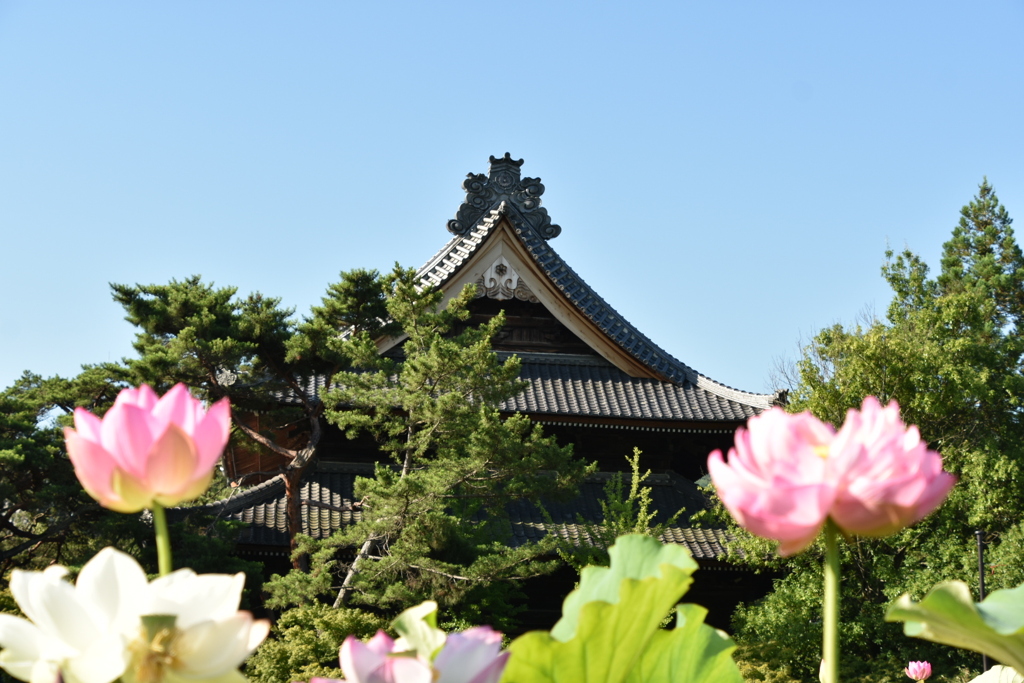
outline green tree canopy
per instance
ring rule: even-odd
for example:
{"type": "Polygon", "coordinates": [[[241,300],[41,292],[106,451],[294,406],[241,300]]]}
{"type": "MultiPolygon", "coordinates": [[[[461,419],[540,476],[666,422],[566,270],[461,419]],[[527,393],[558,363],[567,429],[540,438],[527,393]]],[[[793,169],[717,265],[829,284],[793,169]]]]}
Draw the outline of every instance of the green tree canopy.
{"type": "Polygon", "coordinates": [[[348,366],[343,339],[345,334],[355,331],[380,334],[389,330],[384,308],[383,280],[376,271],[357,270],[342,274],[340,282],[329,286],[320,306],[313,307],[309,316],[299,323],[292,319],[293,310],[282,307],[279,299],[254,293],[239,299],[233,286],[218,288],[196,276],[164,285],[111,285],[114,297],[126,310],[126,319],[139,329],[134,345],[139,357],[125,361],[132,383],[148,383],[163,391],[179,381],[212,402],[226,396],[231,400],[236,431],[250,448],[263,448],[282,457],[288,505],[288,529],[294,550],[301,525],[300,480],[314,459],[321,434],[322,401],[303,384],[310,376],[321,375],[329,385],[337,372],[348,366]],[[280,433],[295,433],[301,445],[281,443],[280,433]],[[248,418],[258,413],[258,423],[248,418]],[[285,394],[293,400],[281,401],[285,394]]]}
{"type": "MultiPolygon", "coordinates": [[[[1014,585],[1024,580],[1024,526],[1024,427],[1022,417],[1024,341],[1018,331],[1024,316],[1024,260],[1014,238],[1010,218],[986,180],[972,202],[962,208],[960,220],[944,249],[940,276],[931,278],[928,267],[914,252],[889,253],[882,274],[895,292],[885,320],[873,319],[852,327],[835,325],[819,332],[803,350],[789,407],[794,412],[806,410],[836,425],[868,395],[899,402],[905,423],[918,425],[924,439],[943,455],[944,467],[959,477],[958,484],[940,511],[911,528],[885,539],[852,539],[843,547],[843,653],[851,674],[863,673],[873,681],[901,680],[899,661],[931,658],[938,672],[954,673],[957,667],[973,662],[954,650],[906,639],[895,625],[882,623],[885,605],[905,591],[918,599],[939,580],[959,579],[978,584],[974,529],[983,530],[990,545],[991,571],[987,580],[993,588],[1014,585]]],[[[795,677],[810,676],[817,670],[817,651],[806,645],[820,606],[820,547],[785,562],[767,558],[770,544],[750,539],[743,561],[759,566],[791,569],[764,601],[738,610],[736,623],[739,637],[751,659],[795,677]]]]}

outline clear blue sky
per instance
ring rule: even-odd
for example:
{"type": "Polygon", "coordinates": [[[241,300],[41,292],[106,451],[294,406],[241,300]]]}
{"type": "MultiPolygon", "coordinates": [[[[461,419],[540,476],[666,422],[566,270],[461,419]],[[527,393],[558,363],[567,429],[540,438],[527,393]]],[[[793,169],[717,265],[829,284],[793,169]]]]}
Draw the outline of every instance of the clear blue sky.
{"type": "Polygon", "coordinates": [[[464,196],[459,184],[468,172],[486,172],[488,156],[510,152],[547,185],[544,204],[563,231],[552,245],[611,305],[670,353],[718,382],[764,392],[774,359],[795,355],[797,342],[830,323],[851,321],[867,307],[884,314],[889,294],[878,273],[887,246],[917,250],[936,266],[942,243],[985,174],[1024,233],[1024,4],[1019,0],[966,2],[643,2],[107,2],[0,0],[0,386],[8,386],[23,370],[73,376],[81,364],[129,356],[133,331],[110,296],[108,283],[160,283],[198,273],[220,285],[278,296],[302,315],[343,269],[421,265],[450,237],[444,228],[464,196]]]}

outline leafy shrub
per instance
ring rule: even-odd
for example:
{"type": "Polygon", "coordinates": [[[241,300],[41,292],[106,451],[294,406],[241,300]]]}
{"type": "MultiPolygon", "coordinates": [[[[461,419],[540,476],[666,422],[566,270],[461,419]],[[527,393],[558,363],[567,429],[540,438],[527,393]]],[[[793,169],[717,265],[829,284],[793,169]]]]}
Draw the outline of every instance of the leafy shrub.
{"type": "Polygon", "coordinates": [[[254,683],[287,683],[291,681],[307,681],[314,677],[341,678],[342,674],[338,664],[338,650],[345,637],[351,634],[361,639],[372,636],[379,629],[387,629],[386,620],[364,610],[343,608],[337,609],[325,604],[310,604],[291,609],[281,614],[272,631],[271,637],[266,640],[246,664],[246,676],[254,683]]]}

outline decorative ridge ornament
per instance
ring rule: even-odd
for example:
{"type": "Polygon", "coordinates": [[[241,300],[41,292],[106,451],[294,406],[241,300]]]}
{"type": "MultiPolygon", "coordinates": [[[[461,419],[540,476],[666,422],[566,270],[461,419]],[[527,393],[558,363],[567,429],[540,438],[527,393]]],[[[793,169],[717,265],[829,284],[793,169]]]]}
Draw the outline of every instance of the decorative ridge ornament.
{"type": "Polygon", "coordinates": [[[454,219],[450,220],[447,225],[449,232],[458,236],[466,236],[486,213],[504,201],[515,207],[539,234],[546,240],[557,237],[561,230],[560,226],[552,223],[546,209],[541,206],[541,197],[545,189],[539,178],[522,178],[520,168],[525,160],[514,160],[507,151],[502,159],[490,156],[489,175],[469,173],[462,185],[467,194],[454,219]]]}

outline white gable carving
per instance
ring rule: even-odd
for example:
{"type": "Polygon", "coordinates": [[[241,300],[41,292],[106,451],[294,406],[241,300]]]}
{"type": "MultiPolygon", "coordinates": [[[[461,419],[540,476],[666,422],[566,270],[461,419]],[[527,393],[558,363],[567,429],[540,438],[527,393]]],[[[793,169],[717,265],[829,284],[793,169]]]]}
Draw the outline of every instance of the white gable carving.
{"type": "Polygon", "coordinates": [[[538,299],[507,261],[504,256],[499,256],[479,277],[475,283],[477,287],[476,298],[486,297],[501,300],[517,299],[534,303],[540,303],[538,299]]]}

